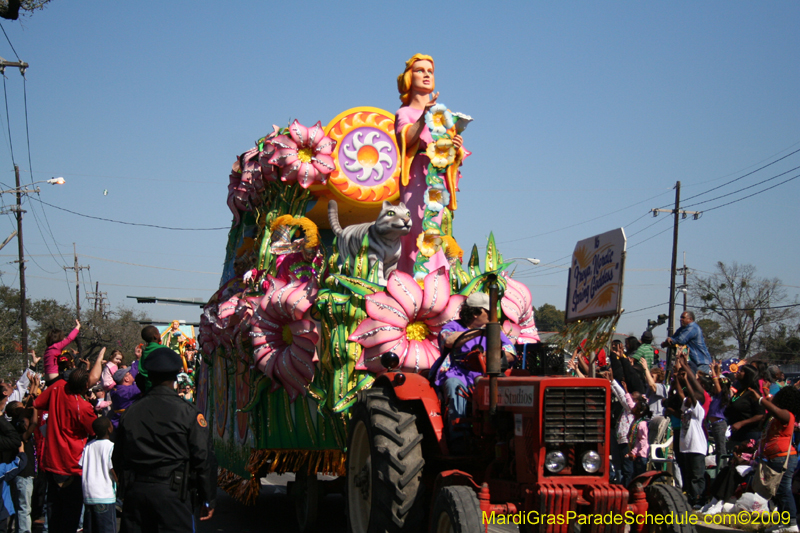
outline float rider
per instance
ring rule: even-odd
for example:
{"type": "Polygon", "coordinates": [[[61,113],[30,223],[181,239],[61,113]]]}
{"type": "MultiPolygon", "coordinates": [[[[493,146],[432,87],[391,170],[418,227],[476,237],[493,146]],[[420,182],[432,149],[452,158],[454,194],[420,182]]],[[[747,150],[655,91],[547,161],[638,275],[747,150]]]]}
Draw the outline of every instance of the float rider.
{"type": "MultiPolygon", "coordinates": [[[[484,373],[478,361],[482,353],[485,358],[487,341],[485,325],[489,323],[490,298],[487,294],[479,292],[469,296],[461,308],[459,318],[448,323],[442,329],[439,336],[442,359],[449,355],[449,367],[446,361],[438,370],[434,384],[444,393],[447,403],[447,416],[450,450],[456,453],[465,451],[465,438],[467,431],[462,421],[467,413],[467,399],[473,389],[475,380],[484,373]]],[[[514,345],[505,334],[501,332],[501,345],[505,356],[502,360],[503,371],[516,361],[514,345]]]]}

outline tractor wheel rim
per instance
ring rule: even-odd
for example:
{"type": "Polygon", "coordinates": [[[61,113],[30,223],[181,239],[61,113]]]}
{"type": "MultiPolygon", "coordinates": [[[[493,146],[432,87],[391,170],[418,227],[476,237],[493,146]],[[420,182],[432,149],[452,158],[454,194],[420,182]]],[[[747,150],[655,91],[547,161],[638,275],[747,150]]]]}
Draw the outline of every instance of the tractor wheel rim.
{"type": "Polygon", "coordinates": [[[452,527],[449,515],[444,511],[440,513],[437,522],[436,533],[452,533],[452,527]]]}
{"type": "Polygon", "coordinates": [[[351,448],[348,452],[350,464],[348,474],[348,495],[351,525],[354,533],[361,533],[367,531],[369,524],[371,505],[371,469],[369,436],[364,421],[358,421],[355,427],[351,444],[351,448]]]}

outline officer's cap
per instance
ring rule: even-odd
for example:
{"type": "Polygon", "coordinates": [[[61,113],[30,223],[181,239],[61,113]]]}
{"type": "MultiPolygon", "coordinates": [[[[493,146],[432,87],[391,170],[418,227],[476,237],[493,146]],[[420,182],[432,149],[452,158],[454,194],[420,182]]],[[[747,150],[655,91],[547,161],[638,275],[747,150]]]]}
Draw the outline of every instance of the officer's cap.
{"type": "Polygon", "coordinates": [[[167,347],[162,347],[154,350],[143,360],[143,367],[147,372],[162,373],[179,373],[183,368],[182,360],[179,354],[167,347]]]}

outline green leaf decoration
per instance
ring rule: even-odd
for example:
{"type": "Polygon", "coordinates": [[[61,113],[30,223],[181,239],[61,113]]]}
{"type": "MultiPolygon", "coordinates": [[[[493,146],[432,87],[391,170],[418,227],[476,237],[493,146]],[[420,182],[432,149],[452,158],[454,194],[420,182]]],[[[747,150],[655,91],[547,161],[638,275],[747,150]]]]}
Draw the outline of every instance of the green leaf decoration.
{"type": "Polygon", "coordinates": [[[356,277],[337,275],[334,276],[339,283],[359,296],[364,296],[382,291],[383,287],[377,284],[356,277]]]}
{"type": "Polygon", "coordinates": [[[368,281],[377,285],[379,278],[379,269],[381,265],[381,262],[376,262],[370,269],[369,274],[367,277],[368,281]]]}
{"type": "Polygon", "coordinates": [[[472,278],[475,277],[481,273],[480,268],[480,264],[478,256],[478,250],[476,245],[473,246],[468,264],[469,272],[472,278]]]}
{"type": "Polygon", "coordinates": [[[355,260],[355,266],[352,271],[355,278],[367,278],[369,267],[368,251],[369,243],[369,236],[367,232],[362,239],[362,244],[358,254],[355,260]]]}
{"type": "Polygon", "coordinates": [[[245,413],[249,413],[251,411],[259,404],[263,391],[266,390],[271,383],[271,379],[264,375],[259,376],[254,384],[254,390],[250,402],[238,411],[245,413]]]}
{"type": "Polygon", "coordinates": [[[369,387],[375,380],[374,375],[366,373],[346,395],[333,406],[333,411],[338,413],[347,409],[355,403],[358,391],[369,387]]]}
{"type": "Polygon", "coordinates": [[[491,231],[490,234],[487,245],[487,249],[485,263],[485,268],[487,272],[495,270],[498,268],[501,258],[496,245],[494,237],[491,231]]]}

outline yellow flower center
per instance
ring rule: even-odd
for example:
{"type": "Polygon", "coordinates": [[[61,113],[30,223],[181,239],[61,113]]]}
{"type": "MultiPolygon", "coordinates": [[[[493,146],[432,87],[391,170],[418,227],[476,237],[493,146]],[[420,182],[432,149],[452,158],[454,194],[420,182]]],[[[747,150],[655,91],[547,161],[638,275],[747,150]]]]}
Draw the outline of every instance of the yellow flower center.
{"type": "Polygon", "coordinates": [[[287,325],[283,327],[282,332],[282,337],[285,342],[290,345],[293,343],[293,335],[289,326],[287,325]]]}
{"type": "Polygon", "coordinates": [[[434,125],[438,127],[442,125],[444,121],[444,114],[440,112],[439,112],[432,115],[432,121],[434,125]]]}
{"type": "Polygon", "coordinates": [[[309,147],[306,147],[299,149],[297,155],[298,159],[304,163],[308,163],[311,159],[313,155],[313,149],[309,147]]]}
{"type": "Polygon", "coordinates": [[[406,336],[408,340],[413,340],[420,341],[425,340],[428,336],[430,332],[429,328],[425,323],[421,322],[415,322],[408,325],[406,329],[406,336]]]}
{"type": "Polygon", "coordinates": [[[439,189],[429,189],[428,193],[430,202],[434,202],[441,203],[442,201],[442,196],[443,198],[442,191],[439,189]]]}

